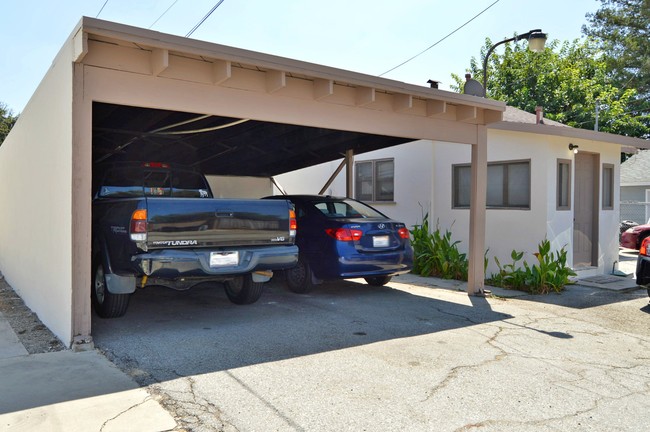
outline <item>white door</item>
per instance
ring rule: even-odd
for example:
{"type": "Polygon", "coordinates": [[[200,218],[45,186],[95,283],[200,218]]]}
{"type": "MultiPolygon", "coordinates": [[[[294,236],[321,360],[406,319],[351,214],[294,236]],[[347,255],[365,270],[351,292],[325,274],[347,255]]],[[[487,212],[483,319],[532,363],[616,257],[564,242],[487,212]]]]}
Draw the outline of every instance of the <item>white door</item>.
{"type": "Polygon", "coordinates": [[[574,200],[573,258],[573,268],[597,266],[598,230],[598,178],[599,156],[581,152],[575,155],[574,200]]]}

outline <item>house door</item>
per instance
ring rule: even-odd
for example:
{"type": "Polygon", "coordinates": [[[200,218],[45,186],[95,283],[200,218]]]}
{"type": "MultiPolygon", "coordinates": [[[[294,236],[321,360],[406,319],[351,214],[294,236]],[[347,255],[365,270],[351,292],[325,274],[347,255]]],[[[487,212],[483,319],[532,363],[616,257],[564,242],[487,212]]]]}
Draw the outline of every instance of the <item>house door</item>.
{"type": "Polygon", "coordinates": [[[589,154],[580,151],[575,157],[574,209],[573,248],[573,268],[597,266],[598,238],[598,192],[599,188],[598,179],[599,156],[595,154],[589,154]]]}

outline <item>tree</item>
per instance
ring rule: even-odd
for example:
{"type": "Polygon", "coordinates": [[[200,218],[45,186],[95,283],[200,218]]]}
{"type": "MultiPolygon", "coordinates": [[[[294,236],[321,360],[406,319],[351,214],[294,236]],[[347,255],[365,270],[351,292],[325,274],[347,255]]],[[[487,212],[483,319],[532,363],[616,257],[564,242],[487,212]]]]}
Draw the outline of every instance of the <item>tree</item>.
{"type": "Polygon", "coordinates": [[[13,116],[13,113],[7,108],[5,104],[0,103],[0,146],[17,120],[17,116],[13,116]]]}
{"type": "Polygon", "coordinates": [[[590,25],[583,25],[582,32],[595,40],[598,46],[604,53],[608,71],[620,87],[635,88],[638,92],[640,99],[650,103],[650,0],[601,0],[601,7],[598,11],[586,15],[590,25]]]}
{"type": "MultiPolygon", "coordinates": [[[[618,88],[608,74],[606,61],[596,44],[589,40],[560,43],[557,39],[549,42],[543,53],[534,53],[528,50],[525,43],[510,43],[505,46],[503,55],[492,53],[488,61],[487,95],[491,98],[504,101],[509,105],[533,113],[536,106],[543,106],[546,117],[577,128],[593,129],[596,117],[596,106],[598,106],[599,130],[619,134],[638,137],[650,136],[650,116],[632,112],[637,93],[634,88],[618,88]]],[[[486,38],[486,44],[481,50],[481,62],[471,58],[469,71],[476,77],[482,76],[482,61],[493,42],[486,38]]],[[[461,91],[465,81],[456,75],[451,75],[457,85],[451,88],[461,91]]]]}

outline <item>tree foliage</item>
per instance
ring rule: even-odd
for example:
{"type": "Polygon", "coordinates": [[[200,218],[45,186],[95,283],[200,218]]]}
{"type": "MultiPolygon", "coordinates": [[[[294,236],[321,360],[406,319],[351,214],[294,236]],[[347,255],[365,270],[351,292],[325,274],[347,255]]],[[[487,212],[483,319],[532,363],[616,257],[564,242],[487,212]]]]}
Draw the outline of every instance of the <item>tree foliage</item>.
{"type": "Polygon", "coordinates": [[[608,71],[620,87],[635,88],[642,99],[650,102],[650,0],[601,0],[601,8],[594,13],[590,13],[586,15],[590,25],[583,25],[582,32],[595,40],[599,47],[604,53],[608,71]]]}
{"type": "Polygon", "coordinates": [[[14,125],[17,119],[17,116],[14,116],[12,112],[2,103],[0,103],[0,146],[4,140],[9,133],[11,129],[14,125]]]}
{"type": "MultiPolygon", "coordinates": [[[[597,104],[598,112],[599,130],[624,135],[639,137],[650,136],[650,116],[632,110],[638,94],[634,88],[618,88],[608,74],[606,59],[596,44],[589,39],[582,41],[562,42],[554,40],[547,43],[543,53],[535,53],[528,50],[526,43],[507,43],[502,54],[492,53],[488,60],[487,96],[491,98],[503,101],[509,105],[533,113],[536,106],[543,106],[546,117],[577,128],[594,129],[597,104]]],[[[493,44],[487,38],[485,45],[481,50],[480,62],[475,58],[471,59],[469,71],[474,77],[482,77],[482,65],[485,54],[493,44]]],[[[457,84],[451,88],[461,92],[465,81],[457,75],[451,75],[457,84]]]]}

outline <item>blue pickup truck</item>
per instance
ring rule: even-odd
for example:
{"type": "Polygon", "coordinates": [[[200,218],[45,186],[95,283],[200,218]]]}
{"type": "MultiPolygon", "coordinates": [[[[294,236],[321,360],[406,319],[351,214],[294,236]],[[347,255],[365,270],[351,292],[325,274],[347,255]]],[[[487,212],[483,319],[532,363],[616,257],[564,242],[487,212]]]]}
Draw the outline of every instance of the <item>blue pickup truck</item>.
{"type": "Polygon", "coordinates": [[[296,266],[299,251],[295,244],[296,222],[293,206],[288,200],[214,199],[206,177],[192,169],[165,163],[139,163],[126,162],[94,167],[92,218],[92,302],[96,313],[103,318],[121,317],[126,313],[130,296],[138,287],[143,288],[148,285],[160,285],[180,290],[188,289],[199,283],[210,282],[223,283],[228,298],[235,304],[249,304],[259,300],[263,290],[263,283],[271,278],[274,270],[280,270],[296,266]]]}

